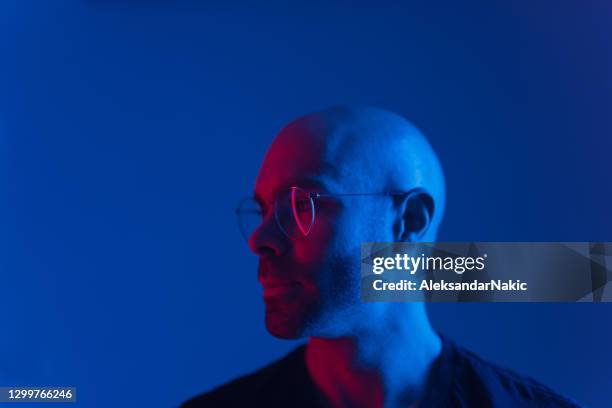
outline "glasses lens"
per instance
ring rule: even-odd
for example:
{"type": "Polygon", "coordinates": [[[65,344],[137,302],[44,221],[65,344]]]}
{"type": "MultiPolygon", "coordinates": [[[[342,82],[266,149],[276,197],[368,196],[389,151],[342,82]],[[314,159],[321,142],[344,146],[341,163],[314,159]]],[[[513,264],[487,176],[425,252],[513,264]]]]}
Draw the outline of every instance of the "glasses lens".
{"type": "Polygon", "coordinates": [[[287,236],[291,238],[297,238],[307,236],[314,222],[315,213],[314,212],[314,204],[309,193],[297,187],[292,187],[290,190],[280,195],[277,199],[275,205],[275,214],[278,225],[287,236]]]}
{"type": "Polygon", "coordinates": [[[240,202],[236,212],[241,233],[246,241],[248,241],[250,237],[255,230],[262,222],[262,212],[260,204],[254,198],[246,198],[240,202]]]}

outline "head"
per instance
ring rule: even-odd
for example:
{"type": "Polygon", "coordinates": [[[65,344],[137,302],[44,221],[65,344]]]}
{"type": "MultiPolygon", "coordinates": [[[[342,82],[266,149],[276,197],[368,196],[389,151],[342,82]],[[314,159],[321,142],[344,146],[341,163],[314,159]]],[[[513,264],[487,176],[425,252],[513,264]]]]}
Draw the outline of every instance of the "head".
{"type": "Polygon", "coordinates": [[[249,238],[249,247],[259,258],[259,280],[263,287],[266,310],[266,326],[270,333],[280,338],[297,338],[306,336],[333,337],[345,336],[372,322],[372,314],[381,314],[381,304],[368,304],[360,302],[360,247],[363,242],[434,241],[444,208],[444,179],[440,164],[432,148],[422,134],[404,118],[394,113],[374,108],[335,107],[298,118],[283,128],[268,149],[256,181],[255,196],[270,209],[278,194],[294,186],[316,193],[364,193],[394,191],[409,191],[418,188],[419,193],[399,196],[353,196],[318,198],[315,203],[315,221],[308,235],[297,239],[288,238],[279,228],[271,211],[267,211],[262,222],[249,238]]]}

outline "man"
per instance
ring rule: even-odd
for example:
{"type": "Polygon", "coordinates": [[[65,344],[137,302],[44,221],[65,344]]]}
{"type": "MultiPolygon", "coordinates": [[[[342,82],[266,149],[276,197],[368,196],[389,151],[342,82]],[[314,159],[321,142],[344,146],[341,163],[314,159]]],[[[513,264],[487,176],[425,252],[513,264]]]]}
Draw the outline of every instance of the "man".
{"type": "Polygon", "coordinates": [[[285,127],[270,146],[256,181],[255,199],[243,202],[238,211],[251,250],[259,256],[259,277],[266,309],[265,325],[272,335],[285,339],[308,338],[307,345],[299,347],[282,359],[252,374],[240,378],[184,403],[185,408],[219,406],[303,407],[403,407],[506,406],[569,407],[575,404],[542,385],[484,361],[436,332],[429,323],[423,302],[401,303],[368,303],[360,301],[360,246],[363,242],[434,241],[444,211],[445,197],[444,177],[438,159],[426,139],[402,117],[380,109],[336,107],[299,118],[285,127]]]}

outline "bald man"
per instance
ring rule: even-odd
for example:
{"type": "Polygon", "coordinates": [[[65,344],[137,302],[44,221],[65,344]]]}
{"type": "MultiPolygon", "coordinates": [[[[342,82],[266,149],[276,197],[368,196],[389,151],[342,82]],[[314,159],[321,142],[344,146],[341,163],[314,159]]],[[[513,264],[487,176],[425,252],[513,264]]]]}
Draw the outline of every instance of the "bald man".
{"type": "Polygon", "coordinates": [[[444,211],[445,189],[442,169],[434,151],[422,134],[405,119],[391,112],[373,108],[336,107],[299,118],[282,129],[268,150],[256,181],[254,198],[243,201],[238,210],[242,231],[251,249],[259,258],[258,278],[263,288],[266,328],[274,336],[285,339],[308,338],[307,342],[283,358],[249,375],[237,379],[185,403],[184,408],[203,407],[482,407],[576,407],[574,403],[535,381],[490,364],[437,333],[430,325],[423,302],[401,303],[365,303],[360,300],[360,247],[363,242],[433,242],[444,211]]]}

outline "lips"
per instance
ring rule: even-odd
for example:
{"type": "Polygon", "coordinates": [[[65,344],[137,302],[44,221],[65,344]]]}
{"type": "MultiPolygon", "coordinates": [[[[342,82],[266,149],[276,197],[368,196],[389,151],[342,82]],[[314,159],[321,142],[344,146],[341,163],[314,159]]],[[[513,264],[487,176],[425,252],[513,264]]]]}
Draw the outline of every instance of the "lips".
{"type": "Polygon", "coordinates": [[[301,289],[302,285],[297,282],[286,282],[278,281],[272,282],[268,281],[268,282],[263,283],[264,290],[263,295],[264,297],[287,296],[291,296],[297,294],[301,289]]]}

